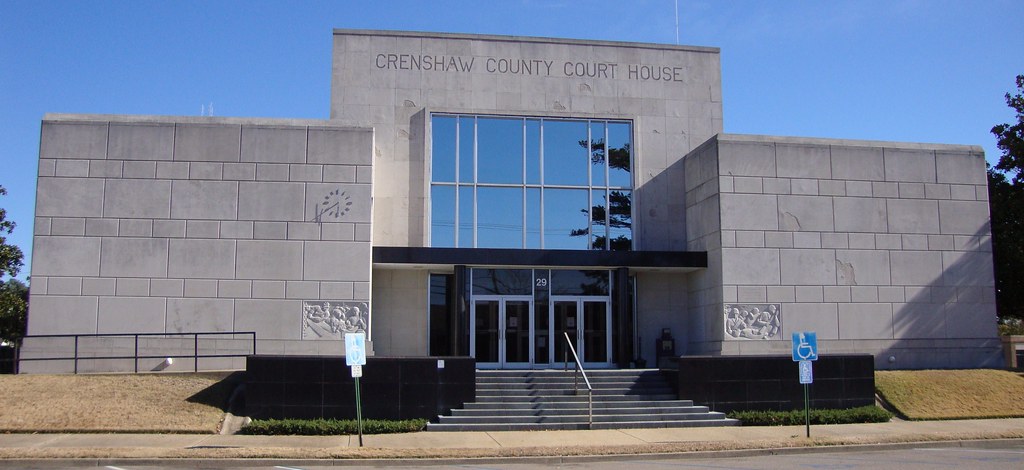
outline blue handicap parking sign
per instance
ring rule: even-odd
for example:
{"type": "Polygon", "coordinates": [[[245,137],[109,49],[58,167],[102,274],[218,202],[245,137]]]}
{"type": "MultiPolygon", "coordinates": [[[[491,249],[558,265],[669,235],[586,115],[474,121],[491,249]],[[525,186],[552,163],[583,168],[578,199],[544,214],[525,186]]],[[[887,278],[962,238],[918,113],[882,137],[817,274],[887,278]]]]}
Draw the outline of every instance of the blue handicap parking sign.
{"type": "Polygon", "coordinates": [[[792,335],[792,355],[793,361],[815,361],[818,357],[817,351],[816,332],[794,332],[792,335]]]}

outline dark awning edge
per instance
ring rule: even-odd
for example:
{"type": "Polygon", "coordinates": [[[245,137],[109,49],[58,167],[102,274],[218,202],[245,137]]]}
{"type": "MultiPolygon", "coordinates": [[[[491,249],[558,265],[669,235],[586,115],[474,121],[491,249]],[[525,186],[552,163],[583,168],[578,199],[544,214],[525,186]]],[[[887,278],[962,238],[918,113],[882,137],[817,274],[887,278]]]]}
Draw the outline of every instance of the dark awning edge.
{"type": "Polygon", "coordinates": [[[491,266],[576,267],[582,268],[595,267],[609,268],[620,267],[646,269],[690,270],[707,267],[707,251],[597,251],[575,250],[507,249],[473,248],[394,247],[390,246],[374,246],[372,250],[373,265],[420,265],[427,266],[450,265],[491,266]]]}

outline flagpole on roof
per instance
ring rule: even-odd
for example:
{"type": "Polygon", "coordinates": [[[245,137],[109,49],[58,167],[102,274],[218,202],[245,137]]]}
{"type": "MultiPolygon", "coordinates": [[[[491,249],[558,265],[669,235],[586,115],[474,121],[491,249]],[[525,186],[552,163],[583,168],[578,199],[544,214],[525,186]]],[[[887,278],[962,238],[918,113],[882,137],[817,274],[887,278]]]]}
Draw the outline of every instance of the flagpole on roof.
{"type": "Polygon", "coordinates": [[[679,45],[679,23],[678,4],[678,0],[675,0],[675,35],[676,45],[679,45]]]}

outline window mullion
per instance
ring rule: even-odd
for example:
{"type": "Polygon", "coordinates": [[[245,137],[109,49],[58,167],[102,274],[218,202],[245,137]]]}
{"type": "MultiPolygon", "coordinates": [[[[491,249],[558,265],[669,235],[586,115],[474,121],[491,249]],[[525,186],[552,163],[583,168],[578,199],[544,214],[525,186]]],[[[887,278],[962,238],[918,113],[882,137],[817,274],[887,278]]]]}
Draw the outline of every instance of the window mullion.
{"type": "Polygon", "coordinates": [[[593,180],[591,159],[592,155],[591,151],[592,147],[592,122],[587,119],[587,133],[585,153],[585,162],[587,170],[587,195],[588,207],[587,246],[586,250],[592,250],[594,246],[594,217],[593,210],[594,206],[593,195],[593,180]]]}
{"type": "Polygon", "coordinates": [[[461,117],[455,117],[455,191],[454,195],[455,203],[454,230],[455,230],[454,239],[454,247],[460,247],[459,243],[460,221],[460,192],[459,188],[460,176],[460,137],[461,117]]]}
{"type": "Polygon", "coordinates": [[[527,197],[526,193],[527,171],[527,121],[524,117],[522,121],[521,145],[522,151],[521,159],[522,158],[521,200],[522,208],[522,220],[521,243],[522,248],[527,248],[527,222],[528,218],[527,213],[527,197]]]}
{"type": "Polygon", "coordinates": [[[478,248],[478,192],[477,188],[478,182],[479,165],[478,150],[478,116],[473,116],[473,147],[472,151],[473,155],[473,177],[472,181],[473,195],[473,241],[472,248],[478,248]]]}
{"type": "Polygon", "coordinates": [[[546,236],[545,231],[545,175],[544,134],[545,120],[540,118],[539,125],[539,136],[538,140],[540,189],[540,217],[539,222],[540,232],[539,236],[540,240],[540,249],[544,249],[546,236]]]}
{"type": "MultiPolygon", "coordinates": [[[[610,164],[610,148],[608,144],[609,134],[609,125],[606,121],[604,125],[603,149],[603,153],[605,157],[603,168],[604,166],[605,178],[604,176],[605,185],[610,187],[610,174],[609,170],[610,164]]],[[[610,216],[611,208],[610,189],[606,186],[605,191],[605,200],[606,204],[605,217],[605,235],[606,241],[605,246],[605,250],[611,250],[611,237],[610,216]]]]}

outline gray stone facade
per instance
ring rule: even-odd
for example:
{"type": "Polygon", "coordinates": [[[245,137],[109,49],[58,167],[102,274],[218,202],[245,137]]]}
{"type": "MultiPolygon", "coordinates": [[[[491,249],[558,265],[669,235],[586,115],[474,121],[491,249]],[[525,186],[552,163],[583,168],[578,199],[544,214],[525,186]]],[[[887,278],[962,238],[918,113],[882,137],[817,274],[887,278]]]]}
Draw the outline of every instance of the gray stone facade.
{"type": "Polygon", "coordinates": [[[787,354],[792,331],[817,331],[823,353],[873,353],[878,367],[966,367],[999,364],[985,163],[980,147],[732,135],[722,133],[685,157],[691,249],[709,251],[709,270],[693,277],[689,340],[693,352],[731,354],[787,354]],[[781,313],[781,336],[754,338],[730,334],[733,304],[776,305],[781,313]]]}
{"type": "MultiPolygon", "coordinates": [[[[366,330],[377,355],[426,356],[429,352],[430,274],[454,272],[451,263],[391,265],[372,261],[372,247],[430,247],[432,113],[628,121],[631,125],[632,250],[707,252],[707,268],[628,269],[635,282],[633,322],[636,355],[654,364],[653,343],[667,327],[675,336],[677,354],[789,354],[791,332],[817,331],[822,353],[871,353],[878,368],[971,367],[999,365],[984,157],[979,147],[723,134],[719,51],[715,48],[536,38],[374,31],[337,30],[334,34],[330,120],[74,115],[47,115],[42,123],[28,335],[137,333],[256,332],[259,354],[341,354],[343,333],[366,330]]],[[[74,346],[65,339],[28,338],[22,357],[68,355],[74,346]]],[[[82,356],[130,353],[132,345],[110,338],[82,344],[82,356]]],[[[219,337],[201,344],[202,353],[246,352],[251,346],[246,338],[219,337]]],[[[192,339],[169,336],[145,340],[158,350],[192,352],[192,339]]],[[[25,372],[70,371],[69,361],[23,361],[25,372]]],[[[132,363],[84,360],[80,370],[130,370],[132,363]]],[[[202,369],[239,367],[237,358],[203,363],[202,369]]],[[[142,370],[167,368],[158,357],[144,361],[142,370]]],[[[177,361],[171,369],[191,369],[194,364],[177,361]]]]}
{"type": "MultiPolygon", "coordinates": [[[[430,113],[439,112],[573,118],[621,118],[633,121],[636,155],[634,249],[651,250],[686,250],[686,237],[683,170],[677,159],[723,129],[719,53],[717,48],[538,38],[373,31],[335,30],[331,109],[331,120],[354,126],[371,126],[375,129],[374,244],[382,246],[428,246],[430,113]],[[507,67],[520,60],[528,61],[529,71],[522,64],[517,73],[507,67]],[[673,75],[660,76],[666,66],[673,75]]],[[[686,291],[672,286],[686,281],[682,273],[641,273],[647,281],[638,283],[638,297],[645,315],[637,327],[650,346],[665,327],[681,333],[687,324],[677,305],[686,304],[686,291]]],[[[409,283],[374,283],[374,299],[388,299],[388,309],[378,309],[377,321],[397,325],[425,325],[427,270],[394,274],[404,280],[414,275],[416,296],[410,298],[409,283]]],[[[375,336],[375,350],[384,354],[427,354],[424,329],[412,333],[392,331],[398,341],[375,336]]]]}
{"type": "MultiPolygon", "coordinates": [[[[340,126],[332,121],[47,115],[42,128],[29,326],[28,335],[118,333],[256,332],[258,352],[278,354],[340,353],[338,341],[318,341],[311,328],[339,329],[339,317],[345,316],[344,330],[365,330],[369,327],[371,188],[373,130],[340,126]],[[309,314],[309,305],[328,303],[335,315],[323,318],[309,314]],[[356,320],[348,323],[350,307],[361,308],[356,320]]],[[[67,350],[70,340],[27,341],[22,356],[52,354],[56,348],[67,350]]],[[[67,370],[68,363],[25,361],[22,371],[67,370]]],[[[84,355],[109,355],[120,346],[108,339],[105,350],[79,350],[84,355]]],[[[204,368],[216,368],[217,361],[209,360],[204,368]]],[[[182,367],[192,367],[191,361],[179,361],[182,367]]]]}
{"type": "Polygon", "coordinates": [[[335,31],[332,80],[331,121],[375,128],[374,244],[386,246],[428,246],[427,221],[429,169],[429,113],[436,112],[584,118],[624,118],[634,121],[634,142],[638,154],[636,180],[638,210],[646,213],[636,235],[641,250],[686,250],[682,186],[670,182],[682,180],[682,169],[672,165],[679,157],[722,130],[721,80],[718,49],[698,47],[517,37],[339,30],[335,31]],[[500,66],[510,60],[526,60],[534,67],[514,73],[500,66]],[[652,66],[675,74],[668,80],[651,78],[652,66]]]}

